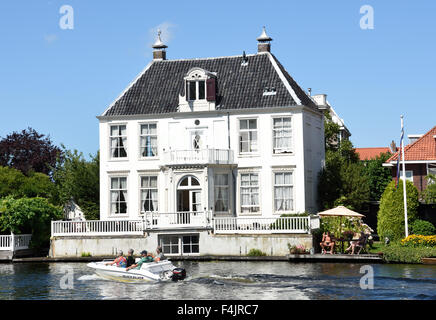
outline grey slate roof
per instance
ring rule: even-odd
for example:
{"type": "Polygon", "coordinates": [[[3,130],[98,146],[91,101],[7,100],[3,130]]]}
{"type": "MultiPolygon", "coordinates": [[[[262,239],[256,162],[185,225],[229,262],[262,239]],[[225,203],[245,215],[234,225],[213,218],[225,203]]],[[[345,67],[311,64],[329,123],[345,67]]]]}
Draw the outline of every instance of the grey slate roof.
{"type": "MultiPolygon", "coordinates": [[[[175,60],[154,60],[149,67],[124,94],[111,105],[102,116],[136,115],[147,114],[159,114],[177,112],[179,101],[179,94],[184,95],[184,77],[189,70],[195,66],[217,74],[217,93],[216,110],[223,110],[253,108],[264,108],[296,105],[297,104],[280,78],[279,74],[269,58],[270,53],[262,54],[247,55],[248,65],[242,66],[243,56],[197,59],[175,60]],[[264,87],[275,87],[276,95],[263,96],[264,87]]],[[[317,109],[313,102],[285,70],[275,57],[271,54],[289,84],[302,104],[312,108],[317,109]]]]}

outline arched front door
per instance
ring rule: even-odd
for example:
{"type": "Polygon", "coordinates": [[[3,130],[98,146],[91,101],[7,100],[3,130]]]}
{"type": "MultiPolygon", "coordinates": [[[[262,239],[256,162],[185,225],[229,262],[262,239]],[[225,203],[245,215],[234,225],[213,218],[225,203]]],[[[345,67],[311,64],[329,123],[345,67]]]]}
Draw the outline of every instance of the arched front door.
{"type": "Polygon", "coordinates": [[[177,212],[197,212],[201,211],[201,187],[198,179],[193,176],[184,176],[180,181],[177,188],[177,212]]]}

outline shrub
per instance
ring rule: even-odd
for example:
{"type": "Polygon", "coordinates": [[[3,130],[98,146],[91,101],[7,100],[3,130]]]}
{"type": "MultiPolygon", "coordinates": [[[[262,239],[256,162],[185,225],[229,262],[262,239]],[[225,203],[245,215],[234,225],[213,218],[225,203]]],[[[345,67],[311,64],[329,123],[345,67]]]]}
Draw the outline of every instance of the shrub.
{"type": "Polygon", "coordinates": [[[411,230],[412,234],[419,235],[428,236],[433,235],[436,233],[436,229],[434,225],[428,221],[417,219],[411,225],[411,230]]]}
{"type": "Polygon", "coordinates": [[[406,238],[401,240],[401,244],[404,246],[411,247],[436,247],[436,235],[429,236],[417,235],[411,235],[406,238]]]}
{"type": "Polygon", "coordinates": [[[82,252],[81,257],[91,257],[92,256],[90,252],[82,252]]]}
{"type": "Polygon", "coordinates": [[[247,255],[250,256],[266,256],[266,253],[265,253],[258,249],[250,249],[250,250],[247,255]]]}
{"type": "MultiPolygon", "coordinates": [[[[389,183],[382,196],[380,203],[380,207],[377,218],[378,221],[377,230],[381,240],[387,237],[391,240],[399,240],[404,237],[405,232],[404,221],[404,212],[403,189],[403,181],[400,179],[398,189],[395,185],[395,181],[394,180],[389,183]]],[[[417,216],[419,203],[418,198],[418,191],[411,181],[406,181],[407,195],[408,222],[409,226],[414,221],[417,216]]]]}
{"type": "Polygon", "coordinates": [[[432,247],[409,247],[396,244],[392,244],[391,246],[387,246],[382,249],[383,255],[383,259],[385,262],[398,263],[422,263],[422,258],[432,257],[436,257],[436,248],[432,247]]]}
{"type": "Polygon", "coordinates": [[[8,197],[0,200],[0,231],[10,231],[17,234],[24,233],[32,233],[31,247],[41,248],[47,246],[49,242],[51,230],[51,220],[57,220],[62,218],[62,211],[60,208],[50,204],[48,200],[44,198],[27,198],[15,199],[8,197]]]}

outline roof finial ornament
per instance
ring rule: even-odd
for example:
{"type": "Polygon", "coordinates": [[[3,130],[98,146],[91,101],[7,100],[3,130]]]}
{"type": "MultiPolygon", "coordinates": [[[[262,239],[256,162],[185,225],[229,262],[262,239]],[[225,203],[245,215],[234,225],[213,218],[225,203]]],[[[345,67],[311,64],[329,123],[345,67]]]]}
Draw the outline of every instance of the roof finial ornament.
{"type": "Polygon", "coordinates": [[[257,39],[258,43],[258,53],[269,52],[270,52],[270,48],[271,46],[270,41],[274,40],[266,34],[266,30],[264,25],[263,27],[263,30],[261,34],[257,39]]]}
{"type": "Polygon", "coordinates": [[[274,40],[266,34],[266,30],[264,25],[263,28],[261,35],[256,39],[260,42],[268,42],[274,40]]]}
{"type": "Polygon", "coordinates": [[[157,49],[164,49],[168,47],[162,42],[160,35],[161,37],[161,31],[159,28],[157,31],[157,38],[156,42],[152,45],[152,48],[157,49]]]}

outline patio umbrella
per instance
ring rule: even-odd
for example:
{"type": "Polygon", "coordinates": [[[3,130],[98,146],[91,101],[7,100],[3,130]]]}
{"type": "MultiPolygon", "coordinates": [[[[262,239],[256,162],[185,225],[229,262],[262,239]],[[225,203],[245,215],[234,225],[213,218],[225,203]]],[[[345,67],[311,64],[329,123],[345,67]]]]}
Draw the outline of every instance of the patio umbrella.
{"type": "Polygon", "coordinates": [[[340,229],[339,231],[341,235],[342,233],[342,217],[352,217],[361,218],[366,216],[351,210],[343,206],[338,206],[338,207],[320,212],[319,211],[318,216],[323,217],[341,217],[340,225],[340,229]]]}
{"type": "Polygon", "coordinates": [[[343,217],[341,216],[352,217],[358,217],[360,218],[365,216],[361,214],[351,210],[343,206],[338,206],[338,207],[324,211],[318,213],[318,215],[322,217],[324,216],[328,217],[329,216],[336,216],[343,217]]]}

